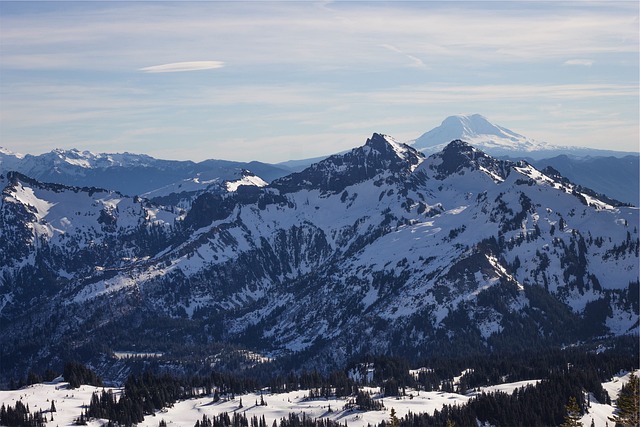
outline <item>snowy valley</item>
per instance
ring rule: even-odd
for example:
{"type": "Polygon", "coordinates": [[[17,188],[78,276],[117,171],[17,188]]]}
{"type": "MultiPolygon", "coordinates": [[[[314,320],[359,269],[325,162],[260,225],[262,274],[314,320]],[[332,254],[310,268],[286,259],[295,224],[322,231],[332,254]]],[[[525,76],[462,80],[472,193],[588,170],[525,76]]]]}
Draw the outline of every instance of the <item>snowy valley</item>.
{"type": "MultiPolygon", "coordinates": [[[[466,405],[477,396],[498,393],[509,395],[536,387],[541,380],[530,380],[476,388],[463,393],[406,389],[403,396],[385,396],[383,388],[363,386],[359,389],[381,407],[377,409],[364,409],[355,404],[354,396],[338,397],[334,395],[323,397],[312,397],[313,389],[302,389],[286,392],[272,393],[267,389],[252,393],[223,395],[207,394],[202,390],[193,392],[206,394],[179,401],[145,416],[138,426],[155,427],[164,423],[168,426],[195,426],[204,419],[220,416],[239,417],[269,426],[295,415],[300,418],[329,420],[346,426],[359,427],[377,426],[384,422],[388,424],[394,415],[399,419],[410,417],[414,414],[434,414],[446,407],[466,405]]],[[[14,407],[18,401],[29,407],[31,413],[40,413],[45,425],[68,426],[77,425],[78,421],[96,395],[107,393],[118,399],[124,394],[124,388],[100,387],[84,385],[71,389],[61,376],[50,382],[35,384],[14,391],[0,391],[0,402],[7,407],[14,407]]],[[[592,395],[588,396],[588,406],[579,421],[585,426],[604,426],[609,424],[615,413],[615,403],[620,393],[621,387],[629,382],[630,372],[617,374],[609,381],[602,384],[613,404],[598,402],[592,395]]],[[[107,419],[87,417],[86,425],[98,427],[107,424],[107,419]]],[[[478,420],[479,425],[492,425],[478,420]]]]}

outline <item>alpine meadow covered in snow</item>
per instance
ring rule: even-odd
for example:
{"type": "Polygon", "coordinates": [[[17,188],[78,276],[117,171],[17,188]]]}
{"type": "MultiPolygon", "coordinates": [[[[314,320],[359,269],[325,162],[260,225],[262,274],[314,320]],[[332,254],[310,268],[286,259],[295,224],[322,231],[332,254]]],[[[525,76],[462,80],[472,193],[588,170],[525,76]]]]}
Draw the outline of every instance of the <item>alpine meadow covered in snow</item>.
{"type": "Polygon", "coordinates": [[[0,426],[387,427],[640,426],[640,293],[639,4],[635,2],[337,1],[289,2],[102,2],[0,2],[0,426]]]}

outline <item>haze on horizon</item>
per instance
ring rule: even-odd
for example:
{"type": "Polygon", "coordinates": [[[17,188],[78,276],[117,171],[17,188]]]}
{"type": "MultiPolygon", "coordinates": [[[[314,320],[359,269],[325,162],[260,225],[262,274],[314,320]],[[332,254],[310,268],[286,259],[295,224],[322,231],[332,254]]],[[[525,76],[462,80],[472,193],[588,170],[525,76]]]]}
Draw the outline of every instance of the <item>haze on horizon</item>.
{"type": "Polygon", "coordinates": [[[459,113],[480,113],[492,121],[529,137],[559,145],[572,145],[622,151],[639,151],[639,2],[485,2],[481,1],[349,2],[219,2],[30,2],[0,1],[0,145],[14,152],[37,154],[59,148],[109,152],[145,153],[158,158],[200,160],[211,158],[275,162],[326,155],[361,145],[374,131],[388,134],[401,141],[413,139],[440,124],[446,116],[459,113]]]}

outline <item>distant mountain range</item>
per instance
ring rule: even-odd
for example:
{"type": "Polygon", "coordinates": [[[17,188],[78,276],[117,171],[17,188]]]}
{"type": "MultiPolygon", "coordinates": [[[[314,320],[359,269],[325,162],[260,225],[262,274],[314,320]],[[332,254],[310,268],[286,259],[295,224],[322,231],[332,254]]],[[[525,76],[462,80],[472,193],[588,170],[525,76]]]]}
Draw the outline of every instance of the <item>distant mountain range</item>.
{"type": "MultiPolygon", "coordinates": [[[[243,347],[272,358],[296,360],[296,366],[329,370],[359,355],[380,353],[425,356],[538,348],[638,333],[639,210],[571,182],[553,167],[541,170],[526,162],[499,159],[456,139],[429,156],[386,135],[374,134],[362,145],[266,183],[247,171],[231,176],[214,189],[195,194],[186,205],[183,199],[131,197],[113,190],[46,183],[17,171],[0,173],[0,334],[1,382],[70,358],[89,363],[105,372],[122,372],[127,362],[115,357],[115,352],[163,353],[163,363],[194,361],[208,366],[221,345],[243,347]]],[[[73,163],[62,154],[58,170],[79,171],[88,155],[79,153],[73,163]]]]}
{"type": "MultiPolygon", "coordinates": [[[[161,203],[187,207],[196,196],[205,192],[225,191],[225,182],[238,180],[245,176],[254,175],[267,182],[304,169],[326,157],[286,161],[275,165],[259,162],[238,162],[223,160],[206,160],[201,162],[161,160],[142,154],[123,153],[119,154],[100,153],[96,154],[86,151],[57,149],[39,156],[15,154],[0,147],[0,172],[16,171],[44,182],[51,182],[75,186],[90,186],[115,190],[129,196],[138,195],[154,199],[161,203]]],[[[574,147],[563,147],[533,140],[501,126],[494,124],[480,114],[448,116],[438,127],[407,143],[427,155],[440,151],[452,140],[463,140],[492,156],[516,161],[524,159],[541,169],[549,165],[574,182],[626,203],[640,206],[640,154],[574,147]]]]}
{"type": "Polygon", "coordinates": [[[101,153],[97,154],[86,151],[57,149],[37,156],[16,154],[4,149],[0,149],[0,172],[16,171],[43,182],[49,182],[75,186],[91,186],[118,191],[129,196],[140,195],[152,192],[156,195],[165,195],[172,187],[178,194],[186,190],[181,187],[189,188],[188,193],[205,189],[216,181],[221,183],[226,180],[238,180],[249,171],[267,181],[286,175],[292,171],[290,169],[256,161],[250,162],[238,162],[223,160],[206,160],[201,162],[161,160],[142,154],[120,153],[101,153]]]}

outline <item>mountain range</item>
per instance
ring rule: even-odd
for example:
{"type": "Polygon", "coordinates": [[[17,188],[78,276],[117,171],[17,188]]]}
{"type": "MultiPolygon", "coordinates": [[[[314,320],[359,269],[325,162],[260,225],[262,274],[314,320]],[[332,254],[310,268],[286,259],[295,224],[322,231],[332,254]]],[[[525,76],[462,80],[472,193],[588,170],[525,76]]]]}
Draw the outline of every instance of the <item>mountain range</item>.
{"type": "Polygon", "coordinates": [[[189,188],[189,192],[205,189],[215,182],[221,183],[226,180],[237,180],[243,175],[243,171],[249,171],[268,181],[289,174],[291,169],[256,161],[250,162],[239,162],[211,159],[196,163],[191,161],[160,160],[144,154],[120,153],[94,153],[87,151],[56,149],[40,155],[22,155],[0,148],[0,171],[15,171],[43,182],[51,182],[73,186],[98,187],[117,191],[130,196],[145,194],[151,192],[164,195],[171,189],[178,193],[182,192],[181,185],[189,188]]]}
{"type": "Polygon", "coordinates": [[[516,350],[638,333],[638,279],[639,261],[638,210],[570,181],[554,168],[538,169],[528,162],[499,159],[456,139],[429,156],[382,133],[372,135],[363,146],[326,158],[304,169],[266,182],[245,171],[228,179],[214,191],[195,193],[189,203],[127,195],[114,190],[46,183],[18,172],[3,172],[1,179],[0,232],[0,339],[4,381],[29,369],[74,358],[108,369],[121,369],[123,362],[113,354],[123,351],[161,353],[169,360],[211,360],[214,346],[240,346],[272,358],[298,360],[298,365],[323,369],[341,365],[354,356],[374,353],[428,355],[516,350]]]}
{"type": "MultiPolygon", "coordinates": [[[[74,186],[90,186],[115,190],[130,196],[139,195],[162,204],[180,205],[186,208],[198,194],[224,189],[225,181],[237,181],[243,176],[254,175],[267,182],[304,169],[326,157],[286,161],[275,165],[258,162],[236,162],[224,160],[206,160],[201,162],[160,160],[143,154],[119,153],[93,153],[86,151],[57,149],[37,156],[15,154],[0,147],[0,172],[16,171],[44,182],[52,182],[74,186]]],[[[462,140],[495,157],[517,161],[523,159],[540,169],[551,166],[573,182],[626,203],[640,206],[640,154],[561,146],[533,140],[492,122],[478,114],[449,116],[440,125],[407,144],[427,155],[440,151],[452,140],[462,140]]]]}

